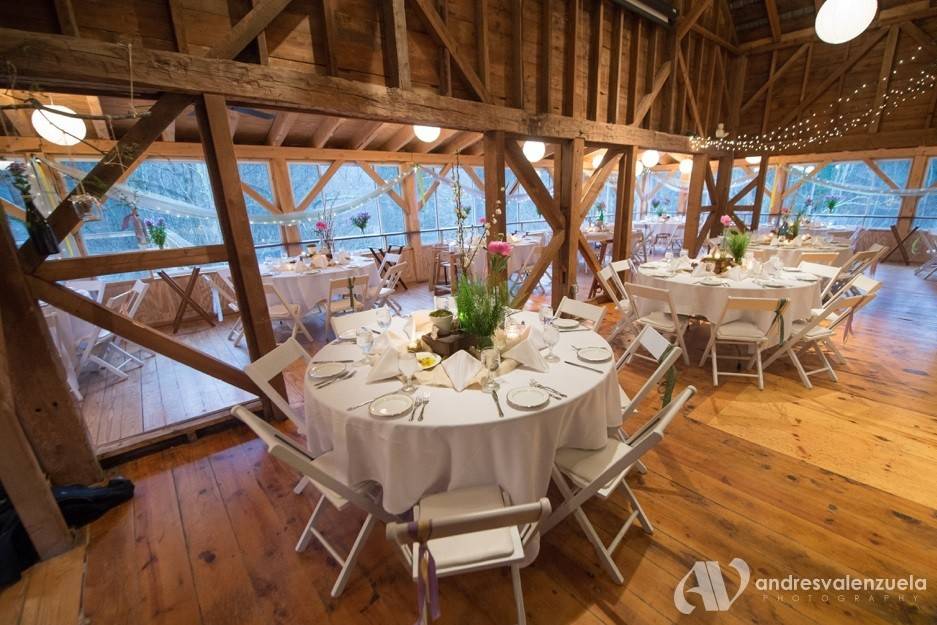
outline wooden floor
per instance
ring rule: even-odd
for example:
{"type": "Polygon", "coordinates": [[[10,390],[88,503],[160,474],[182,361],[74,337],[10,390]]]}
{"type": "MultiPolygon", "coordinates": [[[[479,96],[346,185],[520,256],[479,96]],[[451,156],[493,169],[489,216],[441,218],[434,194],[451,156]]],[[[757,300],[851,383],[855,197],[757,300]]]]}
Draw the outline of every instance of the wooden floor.
{"type": "MultiPolygon", "coordinates": [[[[917,280],[908,268],[884,265],[877,276],[887,282],[880,295],[856,320],[856,333],[843,348],[849,363],[839,368],[840,383],[817,379],[815,390],[804,390],[788,366],[771,367],[764,392],[745,379],[729,382],[713,390],[707,370],[681,366],[679,386],[692,383],[700,390],[686,416],[675,421],[662,445],[648,458],[649,473],[628,478],[656,528],[651,536],[634,527],[614,556],[627,581],[622,587],[610,582],[574,521],[565,521],[544,539],[539,558],[522,572],[529,622],[544,624],[746,623],[845,624],[937,623],[937,416],[937,283],[917,280]],[[698,560],[720,561],[732,596],[739,580],[727,564],[738,556],[750,565],[753,581],[726,613],[705,613],[697,595],[685,594],[696,610],[682,616],[674,607],[674,588],[698,560]],[[755,578],[929,577],[927,591],[835,593],[760,592],[754,579],[755,578]]],[[[295,475],[265,455],[263,448],[242,429],[234,429],[134,461],[112,471],[135,479],[137,496],[90,526],[80,615],[94,625],[299,624],[411,624],[415,618],[415,589],[379,530],[371,536],[343,598],[328,598],[338,567],[317,545],[298,555],[292,548],[314,504],[312,488],[301,497],[291,493],[295,475]]],[[[443,624],[507,624],[514,621],[509,577],[500,570],[441,580],[443,624]]],[[[601,533],[610,537],[627,515],[625,502],[616,496],[608,502],[591,501],[585,509],[601,533]]],[[[26,623],[22,589],[15,586],[0,594],[0,623],[26,623]]],[[[360,515],[324,514],[326,534],[349,546],[360,515]]],[[[632,393],[650,370],[639,364],[621,374],[622,387],[632,393]]],[[[706,333],[696,332],[690,350],[698,358],[706,333]]],[[[76,614],[55,623],[79,623],[76,614]]],[[[685,588],[698,585],[691,575],[685,588]]]]}

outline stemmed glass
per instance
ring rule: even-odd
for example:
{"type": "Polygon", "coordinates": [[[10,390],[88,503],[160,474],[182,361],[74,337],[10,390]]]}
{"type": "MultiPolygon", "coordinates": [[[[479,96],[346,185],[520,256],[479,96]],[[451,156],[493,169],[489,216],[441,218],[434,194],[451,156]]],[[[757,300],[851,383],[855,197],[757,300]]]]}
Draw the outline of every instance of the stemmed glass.
{"type": "Polygon", "coordinates": [[[495,375],[500,366],[500,352],[494,347],[483,349],[480,355],[483,366],[488,370],[486,381],[482,388],[483,392],[491,392],[497,389],[499,386],[495,379],[495,375]]]}
{"type": "Polygon", "coordinates": [[[560,358],[554,354],[554,347],[558,344],[560,337],[559,330],[551,323],[544,326],[543,337],[545,342],[549,348],[548,355],[544,358],[548,362],[559,362],[560,358]]]}
{"type": "Polygon", "coordinates": [[[413,382],[413,376],[419,369],[419,364],[414,353],[407,352],[400,355],[398,359],[398,368],[406,377],[406,383],[401,390],[410,394],[417,389],[413,382]]]}
{"type": "Polygon", "coordinates": [[[387,308],[381,307],[376,312],[376,319],[377,323],[380,328],[382,333],[385,333],[388,329],[391,323],[391,316],[390,312],[387,308]]]}
{"type": "Polygon", "coordinates": [[[356,332],[356,345],[362,350],[362,358],[355,364],[362,366],[366,365],[370,363],[369,356],[373,346],[374,340],[374,335],[370,330],[364,327],[359,327],[356,332]]]}
{"type": "Polygon", "coordinates": [[[538,315],[540,322],[545,327],[551,322],[554,316],[554,312],[551,306],[547,305],[542,305],[539,310],[538,315]]]}

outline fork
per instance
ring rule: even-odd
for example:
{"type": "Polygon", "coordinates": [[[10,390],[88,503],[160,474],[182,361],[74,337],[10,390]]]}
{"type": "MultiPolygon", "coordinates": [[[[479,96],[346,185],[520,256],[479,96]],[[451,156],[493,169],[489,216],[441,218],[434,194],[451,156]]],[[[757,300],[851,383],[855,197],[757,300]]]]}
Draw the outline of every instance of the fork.
{"type": "Polygon", "coordinates": [[[531,379],[530,382],[530,386],[544,390],[554,398],[557,399],[562,399],[567,397],[567,395],[550,387],[544,385],[540,383],[535,380],[531,379]]]}
{"type": "Polygon", "coordinates": [[[343,374],[320,384],[317,388],[320,389],[326,387],[331,384],[338,381],[348,379],[352,377],[356,374],[356,371],[352,370],[351,371],[347,371],[343,374]]]}
{"type": "Polygon", "coordinates": [[[429,393],[425,391],[421,391],[419,394],[419,398],[421,403],[421,408],[419,416],[417,419],[418,422],[422,422],[427,404],[429,403],[430,397],[429,393]]]}

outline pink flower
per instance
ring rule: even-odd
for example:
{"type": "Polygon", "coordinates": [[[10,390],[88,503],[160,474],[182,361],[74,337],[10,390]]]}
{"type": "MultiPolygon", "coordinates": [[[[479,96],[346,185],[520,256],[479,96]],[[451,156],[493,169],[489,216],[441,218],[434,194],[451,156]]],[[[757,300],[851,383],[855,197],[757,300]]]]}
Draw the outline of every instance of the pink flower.
{"type": "Polygon", "coordinates": [[[726,227],[730,226],[733,222],[732,218],[728,215],[723,215],[720,219],[720,223],[725,227],[726,227]]]}
{"type": "Polygon", "coordinates": [[[489,254],[505,257],[510,257],[512,250],[512,246],[510,243],[503,241],[490,241],[487,247],[489,254]]]}
{"type": "Polygon", "coordinates": [[[323,221],[317,221],[315,225],[315,229],[321,232],[326,230],[328,229],[328,225],[323,221]]]}
{"type": "Polygon", "coordinates": [[[480,225],[484,225],[488,222],[487,221],[486,217],[483,217],[479,218],[479,223],[480,225]]]}
{"type": "Polygon", "coordinates": [[[781,214],[784,215],[789,215],[791,211],[790,212],[790,208],[781,207],[781,214]]]}

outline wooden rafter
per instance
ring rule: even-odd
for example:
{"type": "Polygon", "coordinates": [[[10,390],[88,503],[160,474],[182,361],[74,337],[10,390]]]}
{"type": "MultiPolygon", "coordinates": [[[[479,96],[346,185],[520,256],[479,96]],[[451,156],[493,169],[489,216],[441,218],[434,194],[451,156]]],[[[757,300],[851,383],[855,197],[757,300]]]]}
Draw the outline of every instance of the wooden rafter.
{"type": "Polygon", "coordinates": [[[900,187],[883,171],[874,159],[871,158],[867,158],[862,160],[869,168],[874,173],[888,186],[893,190],[899,190],[900,187]]]}
{"type": "MultiPolygon", "coordinates": [[[[359,161],[355,163],[379,186],[384,186],[387,182],[375,169],[371,164],[365,161],[359,161]]],[[[403,197],[392,188],[386,191],[387,195],[405,212],[408,210],[407,203],[403,197]]]]}
{"type": "Polygon", "coordinates": [[[315,148],[324,148],[328,143],[331,138],[340,126],[344,123],[345,119],[338,117],[327,117],[322,120],[314,132],[312,137],[311,146],[315,148]]]}
{"type": "Polygon", "coordinates": [[[355,150],[359,150],[366,149],[374,138],[383,127],[383,122],[376,122],[369,121],[365,122],[360,122],[360,126],[351,139],[349,147],[355,150]]]}
{"type": "MultiPolygon", "coordinates": [[[[620,111],[622,73],[624,18],[624,8],[615,6],[611,17],[612,23],[610,59],[609,64],[607,117],[608,123],[619,123],[620,111]]],[[[635,61],[638,51],[641,38],[642,20],[636,20],[635,27],[630,36],[629,72],[628,77],[628,92],[624,117],[627,122],[633,118],[637,97],[637,65],[635,61]]]]}
{"type": "Polygon", "coordinates": [[[531,268],[529,274],[524,283],[515,295],[513,300],[511,306],[515,308],[522,308],[540,281],[546,270],[559,252],[566,238],[566,230],[554,231],[553,236],[541,252],[537,260],[531,268]]]}
{"type": "Polygon", "coordinates": [[[552,0],[542,0],[539,28],[539,75],[537,83],[538,93],[538,112],[543,113],[552,113],[552,91],[553,57],[552,35],[553,5],[552,0]]]}
{"type": "Polygon", "coordinates": [[[564,34],[564,56],[562,90],[562,114],[569,117],[579,117],[579,100],[577,90],[579,68],[578,53],[578,39],[582,10],[582,0],[566,0],[566,22],[564,34]]]}
{"type": "Polygon", "coordinates": [[[388,139],[381,148],[381,150],[395,152],[401,150],[414,139],[412,127],[408,125],[401,125],[388,139]]]}
{"type": "Polygon", "coordinates": [[[440,170],[431,184],[427,188],[419,199],[418,202],[418,207],[422,208],[433,195],[443,179],[451,170],[453,166],[451,163],[443,166],[440,170]]]}
{"type": "MultiPolygon", "coordinates": [[[[452,96],[452,80],[451,55],[445,47],[439,46],[439,93],[446,96],[452,96]]],[[[444,25],[448,25],[449,17],[448,4],[448,0],[436,0],[437,10],[444,25]]]]}
{"type": "Polygon", "coordinates": [[[304,211],[312,204],[328,183],[344,163],[344,161],[336,160],[331,163],[324,173],[321,174],[312,188],[297,206],[296,210],[300,212],[304,211]]]}
{"type": "Polygon", "coordinates": [[[491,102],[491,97],[486,86],[473,68],[468,60],[458,47],[448,28],[444,23],[430,0],[411,0],[412,4],[427,25],[429,33],[437,43],[447,49],[450,54],[452,62],[460,75],[465,81],[478,99],[486,103],[491,102]]]}
{"type": "MultiPolygon", "coordinates": [[[[99,139],[111,139],[111,133],[106,120],[96,119],[90,121],[99,139]]],[[[86,101],[90,115],[100,116],[104,114],[101,105],[100,98],[96,96],[86,96],[86,101]]]]}
{"type": "Polygon", "coordinates": [[[259,192],[254,187],[247,183],[242,181],[240,185],[244,193],[245,193],[255,201],[271,213],[276,213],[280,212],[277,207],[259,192]]]}
{"type": "Polygon", "coordinates": [[[768,128],[771,110],[773,90],[773,79],[776,71],[778,51],[774,50],[771,54],[771,59],[769,71],[769,82],[771,83],[768,88],[765,100],[762,117],[761,132],[766,133],[768,128]]]}
{"type": "Polygon", "coordinates": [[[505,144],[506,161],[536,207],[544,218],[555,232],[564,229],[566,225],[566,218],[558,209],[555,198],[546,187],[533,166],[526,158],[517,142],[509,139],[505,144]]]}
{"type": "Polygon", "coordinates": [[[279,146],[283,144],[298,116],[298,113],[288,112],[278,112],[274,118],[265,140],[266,145],[273,146],[279,146]]]}
{"type": "Polygon", "coordinates": [[[593,7],[590,13],[591,33],[590,38],[586,112],[587,119],[598,120],[599,97],[601,80],[602,56],[604,42],[605,20],[605,0],[593,0],[593,7]]]}
{"type": "Polygon", "coordinates": [[[788,70],[803,56],[808,53],[811,48],[811,44],[805,43],[798,48],[791,57],[772,73],[769,77],[741,107],[742,114],[751,107],[762,96],[771,88],[773,84],[783,77],[788,70]]]}
{"type": "Polygon", "coordinates": [[[388,87],[395,87],[405,89],[409,89],[411,85],[411,77],[404,0],[381,0],[381,25],[385,80],[388,87]]]}
{"type": "Polygon", "coordinates": [[[898,26],[894,25],[889,28],[879,74],[880,78],[877,82],[877,88],[872,108],[873,113],[868,128],[869,134],[878,132],[881,120],[882,110],[881,108],[890,84],[895,61],[895,56],[898,44],[900,31],[898,26]]]}
{"type": "Polygon", "coordinates": [[[589,211],[603,189],[608,179],[617,167],[622,153],[621,149],[614,150],[610,149],[605,154],[600,164],[587,181],[584,186],[582,195],[577,208],[579,221],[584,220],[589,211]]]}
{"type": "Polygon", "coordinates": [[[828,166],[832,161],[832,159],[826,159],[816,165],[812,171],[802,177],[795,183],[787,187],[781,194],[780,198],[781,202],[786,198],[792,195],[803,185],[812,180],[828,166]]]}
{"type": "Polygon", "coordinates": [[[479,78],[482,84],[488,89],[490,85],[490,68],[488,4],[487,0],[475,0],[475,17],[477,69],[479,78]]]}
{"type": "Polygon", "coordinates": [[[637,150],[636,146],[627,146],[620,157],[616,193],[614,236],[612,248],[612,260],[622,260],[630,257],[632,244],[631,237],[636,176],[637,150]]]}
{"type": "Polygon", "coordinates": [[[50,282],[70,280],[138,271],[143,271],[223,262],[228,259],[224,246],[218,245],[116,253],[103,256],[81,256],[44,262],[33,275],[50,282]]]}
{"type": "Polygon", "coordinates": [[[697,0],[692,3],[692,8],[687,15],[678,19],[676,34],[676,41],[679,43],[688,33],[697,22],[706,10],[710,7],[712,0],[697,0]]]}
{"type": "Polygon", "coordinates": [[[333,76],[338,76],[338,66],[335,49],[336,50],[337,36],[335,21],[335,0],[321,0],[322,21],[324,36],[325,63],[328,75],[333,76]]]}
{"type": "Polygon", "coordinates": [[[661,92],[671,73],[673,65],[671,61],[667,61],[659,67],[655,75],[651,90],[643,96],[637,106],[634,114],[634,118],[630,120],[630,124],[635,126],[640,125],[650,110],[658,96],[661,92]]]}
{"type": "Polygon", "coordinates": [[[525,100],[524,57],[524,0],[512,0],[511,45],[509,97],[510,103],[515,107],[523,109],[525,100]]]}
{"type": "Polygon", "coordinates": [[[62,33],[70,36],[79,37],[80,33],[75,14],[73,5],[71,0],[54,0],[54,6],[59,25],[62,33]]]}
{"type": "Polygon", "coordinates": [[[780,18],[776,2],[776,0],[765,0],[765,6],[771,31],[772,35],[772,39],[776,42],[780,41],[782,35],[780,18]]]}
{"type": "Polygon", "coordinates": [[[677,54],[677,58],[679,70],[684,83],[688,103],[697,132],[698,136],[703,136],[706,134],[700,114],[696,95],[689,74],[686,61],[681,51],[678,47],[677,54]]]}

